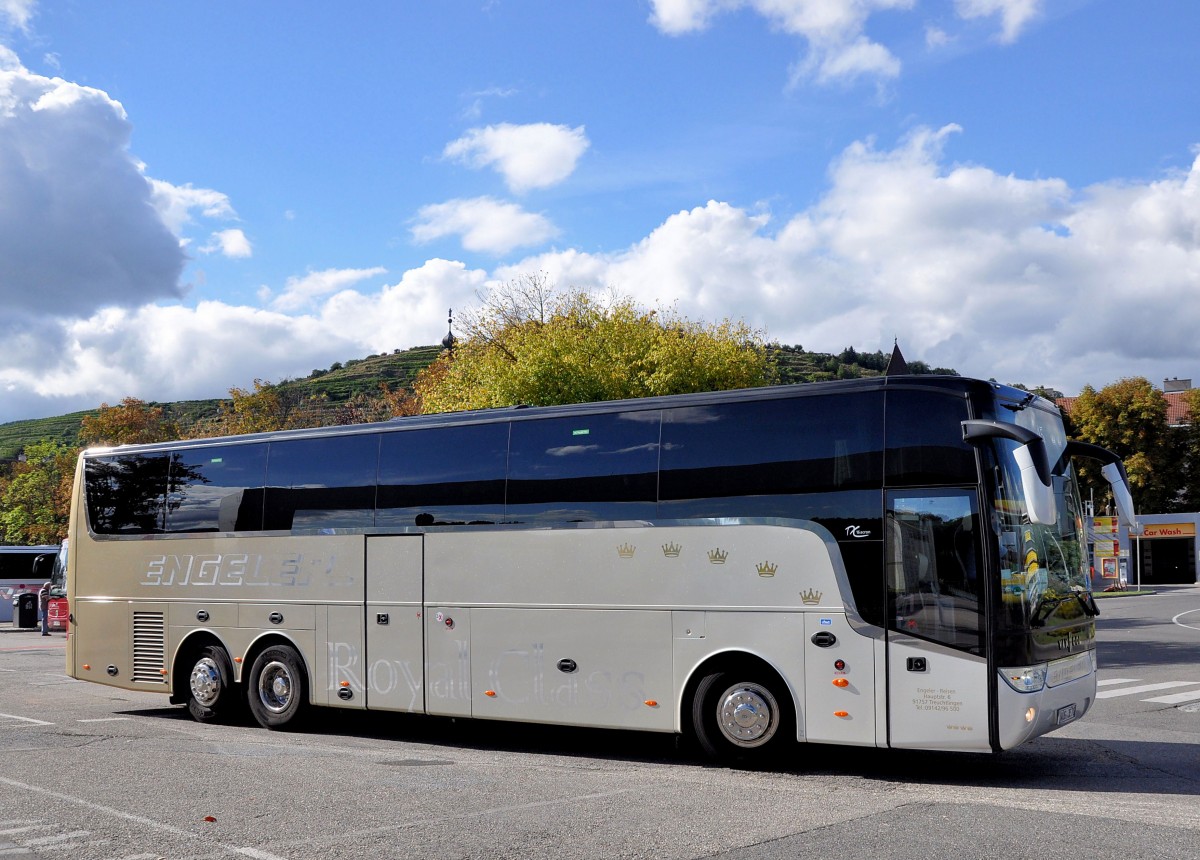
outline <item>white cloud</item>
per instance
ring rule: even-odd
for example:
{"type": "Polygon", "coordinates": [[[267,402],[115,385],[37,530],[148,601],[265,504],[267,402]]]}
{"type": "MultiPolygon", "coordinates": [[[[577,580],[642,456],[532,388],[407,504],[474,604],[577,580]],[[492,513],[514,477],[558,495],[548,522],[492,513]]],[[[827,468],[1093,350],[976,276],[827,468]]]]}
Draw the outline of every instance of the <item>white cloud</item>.
{"type": "Polygon", "coordinates": [[[809,50],[803,61],[793,66],[791,80],[793,85],[804,77],[815,77],[818,82],[851,81],[861,76],[892,78],[899,74],[901,64],[888,48],[864,36],[865,21],[877,10],[910,9],[916,0],[651,0],[651,23],[668,35],[681,35],[705,29],[719,13],[748,8],[766,19],[772,28],[805,39],[809,50]]]}
{"type": "Polygon", "coordinates": [[[424,243],[448,236],[459,236],[464,249],[500,255],[507,253],[515,248],[540,245],[559,234],[557,228],[543,215],[527,212],[519,205],[486,197],[456,199],[420,208],[412,232],[415,242],[424,243]]]}
{"type": "Polygon", "coordinates": [[[103,305],[134,305],[180,294],[178,282],[185,260],[177,238],[152,206],[154,191],[127,149],[132,128],[120,103],[96,89],[30,73],[9,50],[0,60],[0,238],[0,302],[9,313],[19,310],[64,314],[86,314],[103,305]]]}
{"type": "Polygon", "coordinates": [[[30,22],[34,14],[36,5],[35,0],[0,0],[0,24],[6,24],[24,32],[28,32],[30,22]]]}
{"type": "MultiPolygon", "coordinates": [[[[227,197],[217,191],[177,185],[145,176],[145,168],[128,150],[132,127],[121,104],[100,90],[29,72],[11,50],[0,47],[0,302],[7,312],[0,320],[0,336],[21,313],[45,313],[65,318],[85,316],[105,306],[136,307],[152,301],[181,297],[180,279],[186,260],[183,233],[197,218],[230,219],[237,217],[227,197]]],[[[251,254],[251,245],[241,229],[214,232],[202,252],[242,258],[251,254]]]]}
{"type": "Polygon", "coordinates": [[[777,227],[768,217],[716,201],[672,216],[642,241],[620,253],[593,255],[572,250],[530,257],[493,273],[502,280],[526,271],[546,271],[563,283],[601,288],[613,285],[649,304],[675,301],[682,312],[704,319],[738,315],[782,341],[821,350],[888,348],[896,335],[908,356],[985,378],[1054,386],[1070,392],[1089,382],[1102,385],[1126,375],[1144,374],[1153,379],[1182,374],[1200,360],[1200,304],[1189,300],[1200,286],[1200,157],[1187,173],[1148,183],[1110,183],[1074,191],[1062,180],[1007,177],[981,166],[944,164],[943,150],[955,126],[919,131],[890,151],[863,142],[848,148],[831,167],[831,188],[814,207],[777,227]]]}
{"type": "MultiPolygon", "coordinates": [[[[434,259],[405,273],[398,282],[367,293],[341,288],[311,312],[297,315],[207,301],[195,307],[149,305],[136,310],[106,309],[87,318],[68,323],[46,323],[27,331],[20,350],[0,336],[0,422],[35,414],[65,413],[132,396],[150,400],[190,399],[225,396],[231,386],[247,387],[255,377],[273,380],[306,376],[313,368],[365,354],[441,341],[448,306],[465,307],[485,281],[484,271],[467,269],[462,263],[434,259]]],[[[313,282],[320,277],[310,276],[288,283],[313,282]]],[[[343,283],[355,282],[352,274],[343,283]]]]}
{"type": "Polygon", "coordinates": [[[249,240],[241,229],[234,228],[215,232],[211,236],[208,244],[199,249],[202,253],[214,253],[218,252],[229,258],[247,258],[252,256],[252,246],[249,240]]]}
{"type": "MultiPolygon", "coordinates": [[[[650,23],[667,35],[680,36],[705,30],[721,14],[747,9],[763,17],[774,30],[803,38],[807,48],[805,55],[790,68],[789,86],[795,86],[808,78],[822,84],[854,82],[858,78],[891,79],[900,75],[901,62],[888,47],[867,37],[864,31],[868,20],[875,12],[914,9],[916,0],[651,0],[650,23]]],[[[1041,14],[1044,0],[954,0],[955,13],[964,21],[998,16],[1001,27],[998,40],[1003,43],[1015,42],[1027,25],[1041,14]]],[[[953,37],[938,27],[926,26],[926,46],[935,47],[947,44],[953,37]]]]}
{"type": "Polygon", "coordinates": [[[367,286],[381,269],[328,270],[290,278],[271,307],[250,309],[221,303],[88,312],[72,323],[25,311],[14,315],[20,324],[0,333],[0,422],[37,413],[56,414],[131,395],[160,400],[218,396],[253,379],[303,375],[334,360],[440,340],[447,307],[465,308],[483,285],[542,270],[563,285],[619,289],[647,304],[672,303],[694,319],[742,318],[776,339],[815,350],[888,349],[896,336],[907,356],[975,376],[1056,387],[1073,394],[1085,383],[1103,385],[1127,375],[1189,376],[1200,361],[1200,303],[1192,301],[1200,284],[1200,154],[1190,168],[1149,181],[1116,181],[1075,189],[1062,180],[1004,175],[982,165],[952,163],[946,155],[960,129],[919,129],[889,149],[865,140],[848,147],[830,164],[828,189],[810,208],[782,222],[765,213],[714,200],[669,216],[643,239],[608,255],[568,249],[513,261],[488,273],[450,260],[432,259],[385,286],[367,286]]]}
{"type": "Polygon", "coordinates": [[[233,219],[237,217],[226,194],[210,189],[194,188],[190,183],[178,187],[162,180],[150,179],[149,182],[153,190],[152,202],[164,222],[177,234],[181,233],[186,225],[192,222],[196,211],[205,218],[224,219],[233,219]]]}
{"type": "Polygon", "coordinates": [[[944,30],[933,25],[927,25],[925,29],[925,42],[927,48],[934,49],[943,47],[951,43],[952,39],[944,30]]]}
{"type": "Polygon", "coordinates": [[[365,280],[386,274],[387,269],[380,267],[363,269],[331,269],[315,272],[310,272],[304,276],[294,276],[287,279],[283,292],[271,302],[272,309],[284,312],[307,308],[313,305],[316,300],[349,288],[365,280]]]}
{"type": "Polygon", "coordinates": [[[967,20],[998,15],[1001,21],[1001,33],[998,39],[1005,44],[1015,42],[1023,28],[1041,13],[1042,0],[955,0],[955,8],[958,15],[967,20]]]}
{"type": "Polygon", "coordinates": [[[573,173],[579,160],[590,145],[583,126],[574,128],[546,123],[518,125],[504,123],[469,130],[466,135],[446,145],[442,156],[477,168],[493,166],[502,176],[511,191],[518,193],[559,184],[573,173]]]}

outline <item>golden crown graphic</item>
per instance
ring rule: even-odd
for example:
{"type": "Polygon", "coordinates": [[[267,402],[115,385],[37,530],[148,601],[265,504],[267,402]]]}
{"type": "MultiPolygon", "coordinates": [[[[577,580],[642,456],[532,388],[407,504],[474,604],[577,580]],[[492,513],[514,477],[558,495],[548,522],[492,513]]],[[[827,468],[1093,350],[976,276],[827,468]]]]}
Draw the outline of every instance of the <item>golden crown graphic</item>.
{"type": "Polygon", "coordinates": [[[633,558],[636,548],[636,547],[628,543],[617,546],[617,551],[620,558],[633,558]]]}
{"type": "Polygon", "coordinates": [[[768,561],[765,561],[755,566],[759,576],[764,577],[773,577],[778,570],[778,566],[768,561]]]}
{"type": "Polygon", "coordinates": [[[661,546],[665,557],[679,557],[682,549],[681,545],[671,542],[661,546]]]}
{"type": "Polygon", "coordinates": [[[711,563],[716,564],[724,564],[728,557],[729,553],[723,550],[718,547],[708,552],[708,558],[711,563]]]}
{"type": "Polygon", "coordinates": [[[811,588],[800,592],[800,596],[803,603],[813,605],[819,604],[823,593],[811,588]]]}

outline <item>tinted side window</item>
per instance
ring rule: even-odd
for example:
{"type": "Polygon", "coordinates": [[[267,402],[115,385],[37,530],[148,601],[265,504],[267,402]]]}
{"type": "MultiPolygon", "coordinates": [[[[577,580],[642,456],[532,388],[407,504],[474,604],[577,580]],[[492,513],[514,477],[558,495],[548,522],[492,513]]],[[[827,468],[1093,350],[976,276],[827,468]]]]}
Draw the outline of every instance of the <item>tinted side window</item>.
{"type": "Polygon", "coordinates": [[[513,423],[509,460],[506,520],[512,522],[586,521],[648,519],[655,517],[660,415],[658,411],[633,412],[554,418],[513,423]]]}
{"type": "Polygon", "coordinates": [[[961,421],[969,418],[967,402],[964,398],[933,391],[896,390],[887,392],[887,441],[886,464],[888,486],[916,486],[971,483],[977,482],[975,449],[962,440],[961,421]]]}
{"type": "Polygon", "coordinates": [[[983,579],[980,575],[980,544],[982,528],[973,490],[910,490],[889,493],[887,560],[887,585],[889,594],[891,627],[897,631],[929,639],[976,654],[982,653],[984,629],[983,616],[983,579]]]}
{"type": "Polygon", "coordinates": [[[840,540],[848,527],[857,526],[879,540],[882,522],[882,484],[883,408],[882,391],[858,394],[813,396],[673,409],[664,411],[662,469],[660,479],[660,517],[669,518],[729,516],[805,518],[824,523],[840,540]]]}
{"type": "Polygon", "coordinates": [[[507,423],[502,423],[386,433],[382,435],[376,524],[382,526],[489,524],[501,521],[504,507],[504,491],[509,429],[507,423]]]}
{"type": "Polygon", "coordinates": [[[270,530],[309,528],[361,528],[373,525],[379,442],[378,433],[280,441],[270,443],[267,466],[267,482],[263,528],[270,530]]]}
{"type": "Polygon", "coordinates": [[[91,529],[98,534],[149,534],[163,531],[165,515],[164,503],[167,486],[169,459],[167,454],[127,454],[89,458],[85,463],[85,490],[91,529]]]}
{"type": "Polygon", "coordinates": [[[263,518],[263,490],[266,474],[266,444],[212,446],[173,452],[172,457],[168,498],[168,530],[173,532],[234,531],[261,530],[263,518]]]}

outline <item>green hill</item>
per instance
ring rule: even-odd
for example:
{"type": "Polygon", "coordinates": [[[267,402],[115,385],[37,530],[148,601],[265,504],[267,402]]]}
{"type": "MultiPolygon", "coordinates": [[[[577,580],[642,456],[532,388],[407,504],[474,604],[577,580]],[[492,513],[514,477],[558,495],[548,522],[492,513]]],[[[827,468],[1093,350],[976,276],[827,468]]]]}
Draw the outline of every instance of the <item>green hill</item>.
{"type": "MultiPolygon", "coordinates": [[[[328,369],[316,369],[306,378],[277,382],[280,393],[308,400],[323,401],[334,407],[356,396],[377,397],[383,384],[394,390],[409,387],[418,372],[432,362],[442,347],[430,345],[337,362],[328,369]]],[[[837,355],[805,351],[801,346],[773,345],[780,383],[790,384],[881,375],[886,368],[890,353],[860,353],[850,347],[837,355]]],[[[50,440],[76,446],[81,420],[99,410],[95,409],[53,417],[0,424],[0,462],[11,461],[31,442],[50,440]]],[[[199,421],[219,415],[221,399],[150,403],[163,408],[167,416],[185,430],[199,421]]],[[[948,369],[930,368],[920,361],[909,361],[910,371],[916,373],[955,373],[948,369]]]]}

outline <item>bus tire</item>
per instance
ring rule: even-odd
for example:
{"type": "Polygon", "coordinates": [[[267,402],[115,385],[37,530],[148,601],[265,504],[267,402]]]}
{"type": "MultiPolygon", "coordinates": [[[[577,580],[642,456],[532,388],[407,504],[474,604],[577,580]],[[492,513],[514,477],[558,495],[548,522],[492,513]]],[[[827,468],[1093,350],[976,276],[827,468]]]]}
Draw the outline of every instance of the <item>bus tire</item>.
{"type": "Polygon", "coordinates": [[[199,722],[214,722],[230,714],[236,706],[237,695],[234,688],[232,666],[224,649],[218,646],[206,646],[197,655],[190,670],[188,680],[187,707],[192,717],[199,722]]]}
{"type": "Polygon", "coordinates": [[[705,676],[698,685],[692,700],[692,724],[697,741],[708,755],[722,760],[760,761],[773,754],[793,735],[790,702],[786,689],[768,670],[752,669],[748,671],[722,671],[705,676]]]}
{"type": "Polygon", "coordinates": [[[257,722],[267,729],[279,729],[294,723],[306,704],[307,694],[307,683],[302,661],[294,649],[286,645],[273,645],[261,652],[253,662],[247,686],[247,696],[250,709],[257,722]]]}

